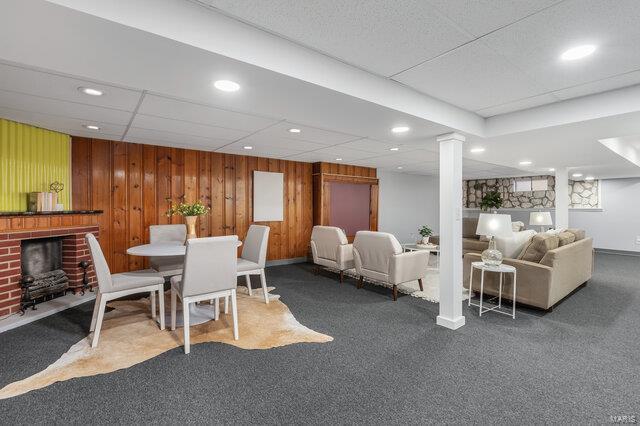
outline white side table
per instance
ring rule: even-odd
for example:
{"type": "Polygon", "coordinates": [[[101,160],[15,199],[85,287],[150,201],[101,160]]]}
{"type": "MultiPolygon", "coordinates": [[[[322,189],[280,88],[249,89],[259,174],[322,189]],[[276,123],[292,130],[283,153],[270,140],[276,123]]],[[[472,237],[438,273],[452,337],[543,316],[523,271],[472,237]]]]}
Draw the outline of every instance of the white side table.
{"type": "Polygon", "coordinates": [[[509,315],[515,318],[516,300],[516,291],[517,273],[516,268],[510,265],[503,264],[496,266],[486,265],[481,261],[479,262],[472,262],[471,266],[469,286],[470,292],[468,302],[468,306],[474,306],[479,307],[479,316],[488,311],[494,311],[498,313],[509,315]],[[490,308],[483,308],[484,272],[490,272],[499,273],[500,275],[498,298],[498,304],[490,308]],[[512,308],[511,312],[500,310],[501,308],[503,280],[503,275],[506,273],[513,273],[513,279],[512,302],[512,308]],[[481,271],[480,290],[480,300],[479,305],[471,302],[471,293],[473,285],[473,276],[475,268],[481,271]]]}
{"type": "Polygon", "coordinates": [[[435,245],[430,246],[426,246],[415,244],[402,244],[403,250],[408,252],[413,251],[419,251],[421,250],[428,251],[435,254],[436,258],[436,264],[435,268],[431,267],[427,267],[427,270],[439,270],[439,250],[440,252],[439,246],[435,245]]]}

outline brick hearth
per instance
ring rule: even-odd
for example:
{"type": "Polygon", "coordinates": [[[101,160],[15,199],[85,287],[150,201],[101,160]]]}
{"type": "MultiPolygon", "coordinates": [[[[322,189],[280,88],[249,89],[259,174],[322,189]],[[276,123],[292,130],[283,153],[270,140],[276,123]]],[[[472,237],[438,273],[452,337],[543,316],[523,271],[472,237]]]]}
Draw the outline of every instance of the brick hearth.
{"type": "MultiPolygon", "coordinates": [[[[51,216],[48,220],[38,220],[39,225],[31,230],[17,229],[20,224],[25,225],[24,221],[17,221],[13,218],[0,218],[0,220],[13,220],[12,230],[0,230],[0,317],[19,311],[22,292],[20,283],[21,279],[21,244],[23,240],[39,238],[56,237],[62,237],[62,255],[63,269],[69,278],[69,289],[78,294],[82,289],[83,270],[78,264],[84,260],[90,260],[90,253],[84,239],[85,233],[92,233],[99,237],[99,227],[95,218],[82,217],[77,220],[65,217],[65,223],[78,223],[78,225],[60,226],[62,221],[55,220],[55,216],[51,216]]],[[[91,265],[88,270],[89,285],[94,286],[96,282],[95,274],[91,265]]]]}

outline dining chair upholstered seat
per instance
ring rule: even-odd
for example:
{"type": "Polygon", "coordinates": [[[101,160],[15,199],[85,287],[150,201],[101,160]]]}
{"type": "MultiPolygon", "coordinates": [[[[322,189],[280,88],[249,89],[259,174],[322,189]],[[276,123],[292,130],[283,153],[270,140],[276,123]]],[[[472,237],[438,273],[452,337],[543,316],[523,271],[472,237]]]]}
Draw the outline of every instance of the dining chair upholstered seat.
{"type": "Polygon", "coordinates": [[[156,293],[158,293],[160,328],[165,329],[164,302],[164,278],[154,270],[144,270],[127,272],[115,274],[111,274],[106,260],[96,237],[89,233],[84,237],[89,247],[98,283],[98,286],[90,330],[93,334],[91,346],[96,347],[98,343],[107,302],[122,297],[137,293],[150,292],[152,318],[156,319],[156,293]]]}
{"type": "MultiPolygon", "coordinates": [[[[182,245],[186,242],[187,229],[185,224],[172,224],[170,225],[153,225],[149,227],[150,235],[149,244],[177,244],[182,245]]],[[[184,256],[155,256],[149,258],[150,267],[165,277],[182,274],[184,260],[184,256]]]]}
{"type": "Polygon", "coordinates": [[[334,269],[339,271],[340,281],[343,282],[344,278],[344,271],[350,269],[354,268],[353,253],[353,245],[349,244],[346,236],[343,230],[337,227],[329,226],[314,226],[312,231],[310,244],[313,258],[314,264],[334,269]]]}
{"type": "Polygon", "coordinates": [[[422,279],[425,277],[428,265],[429,251],[416,251],[403,253],[402,247],[396,238],[391,234],[382,232],[360,231],[356,233],[353,245],[354,260],[356,271],[360,278],[358,288],[362,288],[364,278],[392,285],[393,291],[393,301],[397,300],[397,286],[404,283],[417,280],[421,291],[423,290],[422,279]]]}
{"type": "Polygon", "coordinates": [[[184,350],[187,355],[190,351],[189,304],[207,300],[215,300],[215,320],[219,315],[219,309],[218,298],[230,296],[233,320],[233,331],[234,339],[238,340],[237,303],[236,293],[237,279],[237,239],[226,237],[208,237],[187,240],[186,247],[185,265],[183,275],[171,277],[171,329],[176,330],[176,320],[177,298],[181,299],[182,303],[184,336],[184,350]]]}
{"type": "Polygon", "coordinates": [[[244,274],[249,295],[252,296],[251,275],[259,275],[265,303],[268,305],[269,301],[264,268],[265,268],[269,233],[270,229],[268,226],[256,225],[251,225],[247,233],[243,246],[242,253],[237,263],[237,275],[240,276],[244,274]]]}

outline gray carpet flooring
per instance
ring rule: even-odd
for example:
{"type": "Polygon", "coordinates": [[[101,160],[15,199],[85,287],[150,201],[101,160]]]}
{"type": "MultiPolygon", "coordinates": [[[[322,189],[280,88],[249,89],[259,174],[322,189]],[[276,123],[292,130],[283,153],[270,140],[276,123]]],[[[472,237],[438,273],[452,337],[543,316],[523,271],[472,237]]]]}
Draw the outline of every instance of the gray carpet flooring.
{"type": "MultiPolygon", "coordinates": [[[[268,424],[373,423],[377,424],[458,423],[608,423],[611,415],[640,415],[640,258],[598,254],[595,277],[585,286],[548,313],[519,308],[516,319],[491,313],[479,318],[476,309],[464,307],[467,325],[454,332],[435,325],[438,305],[405,295],[393,304],[388,290],[372,286],[356,291],[354,279],[341,285],[329,274],[314,275],[310,265],[302,264],[268,268],[267,279],[301,323],[335,338],[334,342],[323,344],[300,344],[269,350],[245,350],[212,342],[194,346],[188,357],[179,348],[130,368],[109,374],[71,380],[0,402],[1,424],[45,423],[96,424],[147,423],[268,424]]],[[[0,335],[0,386],[22,378],[44,369],[87,333],[92,306],[87,304],[0,335]]]]}

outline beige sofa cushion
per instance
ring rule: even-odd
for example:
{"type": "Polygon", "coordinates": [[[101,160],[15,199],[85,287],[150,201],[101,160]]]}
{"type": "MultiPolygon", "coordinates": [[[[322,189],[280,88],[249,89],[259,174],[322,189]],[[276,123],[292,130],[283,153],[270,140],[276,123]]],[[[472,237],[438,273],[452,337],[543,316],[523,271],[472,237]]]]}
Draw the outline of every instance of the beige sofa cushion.
{"type": "Polygon", "coordinates": [[[548,251],[558,248],[559,244],[559,240],[558,236],[545,233],[541,233],[533,236],[526,245],[525,245],[517,259],[532,262],[539,263],[540,261],[548,251]]]}
{"type": "Polygon", "coordinates": [[[478,218],[463,218],[462,223],[462,234],[463,238],[472,238],[477,239],[476,231],[478,223],[478,218]]]}
{"type": "Polygon", "coordinates": [[[565,245],[573,243],[576,239],[576,235],[571,232],[565,231],[558,234],[559,242],[559,247],[565,246],[565,245]]]}
{"type": "Polygon", "coordinates": [[[586,237],[586,233],[584,229],[567,229],[566,232],[569,232],[574,234],[575,236],[575,241],[579,241],[585,238],[586,237]]]}
{"type": "Polygon", "coordinates": [[[488,242],[484,242],[477,239],[471,238],[463,238],[462,242],[463,246],[463,251],[467,252],[472,251],[481,252],[487,249],[489,244],[488,242]]]}
{"type": "Polygon", "coordinates": [[[500,251],[505,258],[516,258],[521,253],[523,248],[536,233],[534,230],[526,230],[518,232],[513,232],[512,236],[507,238],[495,237],[496,249],[500,251]]]}

